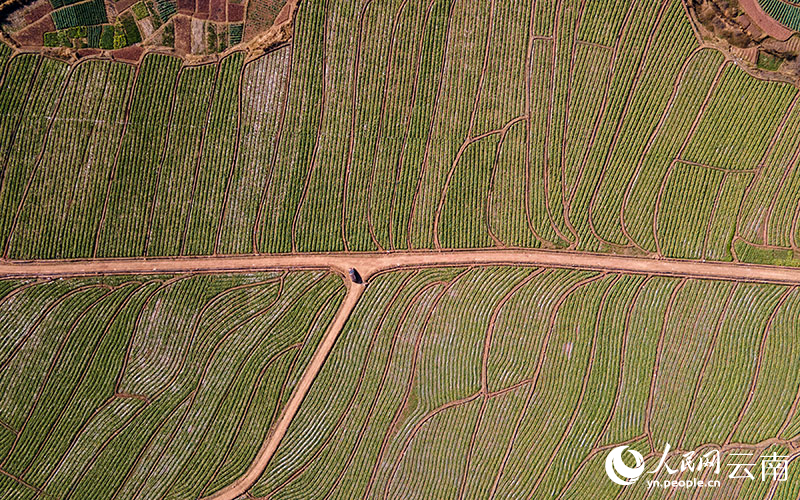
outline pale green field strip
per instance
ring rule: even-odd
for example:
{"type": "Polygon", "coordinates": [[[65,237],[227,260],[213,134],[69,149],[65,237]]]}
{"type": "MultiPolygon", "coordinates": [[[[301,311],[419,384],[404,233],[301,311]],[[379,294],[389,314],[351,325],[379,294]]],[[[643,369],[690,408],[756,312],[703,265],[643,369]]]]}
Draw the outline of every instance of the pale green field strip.
{"type": "Polygon", "coordinates": [[[83,62],[74,66],[33,55],[0,50],[0,162],[0,238],[6,258],[31,259],[475,248],[554,248],[697,259],[794,265],[800,262],[800,135],[800,91],[791,85],[757,80],[696,39],[681,0],[586,0],[538,1],[376,0],[367,2],[313,0],[300,4],[292,41],[251,62],[237,52],[210,66],[188,66],[166,55],[147,55],[138,69],[118,62],[83,62]]]}
{"type": "MultiPolygon", "coordinates": [[[[249,492],[255,498],[286,499],[420,498],[649,498],[665,493],[647,489],[644,480],[624,489],[608,481],[602,465],[609,448],[626,443],[645,455],[648,470],[655,466],[667,441],[677,450],[771,453],[789,454],[796,467],[800,421],[800,365],[796,329],[800,316],[800,291],[798,287],[523,267],[459,267],[382,273],[372,278],[264,473],[249,492]]],[[[796,499],[800,488],[791,471],[789,482],[735,481],[720,473],[722,497],[796,499]]],[[[662,472],[658,479],[685,479],[662,472]]]]}
{"type": "Polygon", "coordinates": [[[5,499],[105,499],[196,498],[227,486],[247,470],[299,379],[346,292],[340,276],[322,271],[296,272],[279,271],[247,274],[212,275],[124,276],[97,278],[0,280],[0,394],[0,496],[5,499]]]}

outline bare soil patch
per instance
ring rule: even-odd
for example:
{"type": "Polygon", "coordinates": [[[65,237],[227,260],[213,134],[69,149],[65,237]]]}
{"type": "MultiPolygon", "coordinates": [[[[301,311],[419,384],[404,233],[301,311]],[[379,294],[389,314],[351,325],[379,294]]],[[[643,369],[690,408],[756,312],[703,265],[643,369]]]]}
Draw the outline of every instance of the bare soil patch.
{"type": "Polygon", "coordinates": [[[195,17],[191,19],[191,54],[199,54],[205,52],[206,48],[205,25],[205,21],[195,17]]]}
{"type": "Polygon", "coordinates": [[[191,52],[191,23],[190,18],[180,15],[174,17],[175,48],[177,52],[185,54],[191,52]]]}
{"type": "Polygon", "coordinates": [[[226,22],[226,8],[227,4],[226,0],[210,0],[210,19],[217,22],[226,22]]]}
{"type": "Polygon", "coordinates": [[[179,13],[183,14],[190,15],[194,12],[195,8],[195,0],[177,0],[177,8],[179,13]]]}
{"type": "Polygon", "coordinates": [[[100,49],[92,48],[86,48],[82,49],[79,49],[77,52],[78,57],[82,58],[85,57],[90,57],[99,55],[103,53],[104,52],[100,49]]]}
{"type": "Polygon", "coordinates": [[[43,1],[32,3],[30,10],[27,11],[24,16],[27,23],[32,23],[40,19],[48,14],[52,11],[52,7],[50,3],[43,1]]]}
{"type": "Polygon", "coordinates": [[[800,86],[800,33],[793,32],[763,11],[756,0],[685,0],[692,22],[699,37],[729,55],[744,69],[757,78],[788,82],[800,86]]]}
{"type": "MultiPolygon", "coordinates": [[[[140,0],[120,0],[114,3],[113,7],[118,14],[128,9],[140,0]]],[[[107,10],[109,8],[107,4],[107,10]]]]}
{"type": "Polygon", "coordinates": [[[194,18],[201,19],[208,19],[210,10],[210,0],[196,0],[196,7],[195,11],[194,18]]]}
{"type": "Polygon", "coordinates": [[[283,7],[279,13],[275,20],[275,24],[279,24],[287,22],[292,16],[292,9],[297,6],[292,4],[297,2],[290,2],[283,6],[283,7]]]}
{"type": "Polygon", "coordinates": [[[138,24],[140,31],[141,29],[143,39],[146,39],[152,36],[155,30],[153,26],[152,21],[148,18],[139,21],[138,24]]]}
{"type": "Polygon", "coordinates": [[[228,10],[227,14],[229,22],[240,22],[244,20],[245,10],[244,5],[240,4],[228,3],[227,6],[228,10]]]}
{"type": "Polygon", "coordinates": [[[139,61],[145,51],[145,48],[137,45],[112,51],[111,54],[113,59],[129,62],[135,63],[139,61]]]}
{"type": "Polygon", "coordinates": [[[29,25],[24,29],[12,34],[11,38],[22,47],[36,47],[41,46],[44,33],[54,31],[55,27],[51,18],[49,15],[48,15],[29,25]]]}
{"type": "Polygon", "coordinates": [[[2,13],[2,17],[5,31],[9,34],[25,29],[29,25],[36,22],[43,17],[46,16],[53,10],[49,0],[35,0],[21,7],[11,11],[2,13]]]}

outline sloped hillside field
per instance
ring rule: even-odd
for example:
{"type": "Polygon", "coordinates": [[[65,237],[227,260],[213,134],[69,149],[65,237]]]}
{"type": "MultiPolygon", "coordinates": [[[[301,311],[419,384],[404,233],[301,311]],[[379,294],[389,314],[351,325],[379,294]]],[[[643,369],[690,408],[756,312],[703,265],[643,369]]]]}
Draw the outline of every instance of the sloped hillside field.
{"type": "Polygon", "coordinates": [[[718,488],[674,490],[703,498],[795,499],[800,491],[796,477],[797,439],[800,434],[800,360],[796,335],[800,315],[800,294],[797,287],[520,267],[478,267],[413,270],[381,274],[371,281],[270,464],[250,492],[254,498],[288,499],[313,498],[498,498],[659,498],[671,491],[647,486],[646,479],[668,480],[695,477],[721,481],[718,488]],[[646,475],[632,486],[617,486],[608,479],[602,465],[612,447],[627,445],[643,454],[648,471],[655,468],[669,442],[667,465],[676,470],[685,451],[722,453],[721,473],[680,471],[672,475],[663,466],[657,475],[646,475]],[[789,461],[789,481],[761,480],[759,459],[775,453],[789,461]],[[730,463],[754,463],[755,480],[730,479],[730,463]]]}
{"type": "Polygon", "coordinates": [[[493,0],[307,0],[300,5],[292,41],[250,61],[239,51],[212,65],[192,66],[166,55],[148,54],[139,66],[91,59],[73,65],[3,49],[0,95],[0,157],[0,239],[5,257],[13,259],[190,255],[492,247],[543,247],[682,258],[783,264],[797,262],[799,227],[800,93],[790,84],[759,81],[697,38],[681,0],[522,0],[511,2],[493,0]]]}
{"type": "Polygon", "coordinates": [[[218,490],[236,480],[247,469],[298,381],[343,297],[344,289],[340,277],[324,272],[278,272],[272,273],[225,275],[132,276],[54,280],[0,280],[0,417],[0,491],[3,499],[72,498],[79,499],[192,498],[218,490]]]}

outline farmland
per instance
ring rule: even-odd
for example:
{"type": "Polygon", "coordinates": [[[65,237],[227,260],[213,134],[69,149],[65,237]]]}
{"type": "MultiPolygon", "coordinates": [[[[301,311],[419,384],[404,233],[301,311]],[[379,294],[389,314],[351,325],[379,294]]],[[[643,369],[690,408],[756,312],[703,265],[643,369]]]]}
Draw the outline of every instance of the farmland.
{"type": "MultiPolygon", "coordinates": [[[[679,0],[160,0],[52,0],[39,14],[53,25],[47,49],[0,43],[0,498],[31,500],[148,500],[538,498],[800,498],[800,342],[800,81],[789,78],[790,57],[749,46],[724,46],[697,16],[705,3],[679,0]],[[759,460],[780,453],[790,466],[789,481],[741,480],[722,472],[661,468],[714,452],[759,460]],[[628,487],[613,479],[606,458],[621,445],[642,456],[648,472],[628,487]],[[718,488],[690,491],[648,487],[648,481],[721,478],[718,488]],[[106,49],[80,52],[89,41],[106,49]]],[[[799,8],[793,0],[751,0],[787,13],[799,8]]],[[[800,49],[800,34],[780,42],[800,49]]]]}
{"type": "MultiPolygon", "coordinates": [[[[263,476],[249,492],[256,498],[581,498],[611,498],[622,490],[606,480],[597,462],[617,443],[631,444],[655,465],[666,441],[679,450],[746,449],[759,454],[774,446],[787,446],[798,437],[798,369],[794,335],[800,303],[796,287],[535,268],[483,267],[417,270],[380,274],[372,279],[263,476]]],[[[796,498],[800,485],[791,481],[777,487],[778,498],[796,498]]],[[[762,498],[764,492],[753,491],[738,498],[762,498]]],[[[634,499],[644,494],[639,482],[631,492],[634,499]]]]}
{"type": "MultiPolygon", "coordinates": [[[[481,265],[376,271],[352,304],[344,325],[274,454],[248,490],[255,498],[432,498],[582,498],[590,487],[596,498],[624,493],[604,477],[599,461],[618,443],[634,447],[653,468],[667,443],[672,443],[671,463],[682,450],[786,454],[794,466],[800,429],[800,366],[795,338],[800,300],[797,286],[546,267],[481,265]]],[[[223,274],[116,275],[59,279],[10,278],[0,281],[0,316],[4,325],[0,370],[3,491],[25,499],[38,492],[56,498],[148,498],[196,498],[223,489],[245,474],[345,296],[340,277],[323,271],[223,274]]],[[[762,498],[766,494],[754,484],[726,481],[721,487],[741,489],[740,498],[762,498]]],[[[796,498],[800,484],[761,482],[783,498],[796,498]]],[[[624,490],[625,497],[641,498],[642,481],[624,490]]],[[[663,470],[658,478],[675,478],[663,470]]]]}
{"type": "Polygon", "coordinates": [[[782,24],[791,29],[796,31],[800,30],[800,4],[792,0],[788,0],[783,2],[779,0],[758,0],[761,7],[771,16],[782,24]]]}
{"type": "Polygon", "coordinates": [[[288,26],[295,3],[277,0],[117,0],[106,3],[102,0],[10,0],[3,3],[0,15],[0,32],[5,40],[17,47],[75,60],[88,56],[106,55],[121,60],[137,62],[146,50],[153,49],[198,61],[215,61],[232,46],[245,47],[241,43],[265,36],[271,40],[286,40],[286,36],[279,34],[288,26]]]}
{"type": "Polygon", "coordinates": [[[186,499],[228,484],[245,470],[306,365],[342,298],[344,288],[339,277],[323,272],[270,273],[226,275],[125,276],[63,280],[0,280],[0,316],[4,325],[0,368],[2,444],[0,452],[4,474],[0,486],[4,498],[29,498],[38,491],[50,498],[155,498],[164,495],[186,499]]]}
{"type": "Polygon", "coordinates": [[[253,60],[236,51],[216,64],[195,66],[168,55],[147,55],[138,68],[117,62],[86,61],[72,66],[36,55],[16,54],[4,63],[0,101],[3,138],[0,236],[5,257],[13,259],[517,247],[546,248],[728,261],[791,263],[798,249],[798,158],[800,151],[798,89],[788,84],[756,80],[721,53],[699,42],[680,1],[618,1],[603,9],[598,2],[478,2],[480,23],[465,2],[409,2],[370,2],[356,10],[350,2],[304,2],[297,14],[293,41],[253,60]]]}

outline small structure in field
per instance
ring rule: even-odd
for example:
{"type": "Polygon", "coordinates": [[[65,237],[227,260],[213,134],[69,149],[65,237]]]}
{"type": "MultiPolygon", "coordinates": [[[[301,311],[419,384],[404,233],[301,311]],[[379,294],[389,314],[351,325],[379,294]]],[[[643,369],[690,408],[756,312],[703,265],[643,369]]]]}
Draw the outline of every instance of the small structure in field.
{"type": "Polygon", "coordinates": [[[348,271],[349,276],[352,282],[358,284],[362,284],[363,282],[362,278],[358,272],[355,268],[350,268],[348,271]]]}

